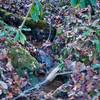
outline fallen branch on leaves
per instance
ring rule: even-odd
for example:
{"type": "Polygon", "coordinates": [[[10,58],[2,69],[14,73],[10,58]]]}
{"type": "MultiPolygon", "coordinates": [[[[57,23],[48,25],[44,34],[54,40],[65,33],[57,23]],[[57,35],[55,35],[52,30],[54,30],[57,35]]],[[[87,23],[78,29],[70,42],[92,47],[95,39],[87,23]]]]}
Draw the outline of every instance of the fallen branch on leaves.
{"type": "Polygon", "coordinates": [[[72,72],[73,71],[68,72],[58,73],[56,72],[60,71],[60,67],[58,65],[57,67],[53,69],[43,82],[41,82],[37,84],[33,87],[22,92],[21,94],[14,98],[14,100],[16,100],[22,96],[26,97],[26,93],[27,94],[33,90],[37,90],[38,89],[42,86],[49,83],[50,82],[51,82],[59,75],[71,74],[72,72]]]}
{"type": "MultiPolygon", "coordinates": [[[[60,73],[62,72],[58,72],[62,69],[60,68],[61,64],[60,63],[58,66],[53,69],[43,82],[41,82],[35,85],[35,86],[24,91],[19,95],[12,100],[17,100],[19,98],[23,96],[24,97],[28,98],[27,95],[34,90],[37,90],[43,86],[53,81],[57,76],[62,75],[68,75],[74,73],[76,73],[75,69],[74,71],[67,71],[60,73]]],[[[74,61],[72,64],[71,64],[67,66],[75,67],[76,65],[74,61]]],[[[56,93],[59,89],[59,88],[63,87],[62,86],[60,87],[54,91],[52,95],[56,93]]],[[[80,71],[80,74],[83,70],[84,71],[84,69],[80,71]]],[[[69,83],[65,83],[67,85],[65,86],[69,86],[67,84],[69,83]]]]}

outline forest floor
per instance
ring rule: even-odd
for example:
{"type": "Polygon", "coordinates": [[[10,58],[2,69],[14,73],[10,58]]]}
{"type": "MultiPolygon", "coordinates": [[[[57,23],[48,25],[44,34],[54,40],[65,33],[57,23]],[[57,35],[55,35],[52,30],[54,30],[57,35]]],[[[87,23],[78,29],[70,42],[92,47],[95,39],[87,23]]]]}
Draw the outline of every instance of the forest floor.
{"type": "MultiPolygon", "coordinates": [[[[76,9],[71,7],[69,3],[69,2],[64,3],[54,2],[49,3],[44,2],[43,7],[43,8],[46,13],[44,19],[45,20],[50,24],[50,29],[51,31],[51,26],[55,27],[57,31],[53,41],[47,40],[43,41],[33,40],[32,39],[28,40],[27,41],[25,45],[21,45],[20,43],[17,43],[12,46],[11,47],[12,43],[8,42],[4,43],[5,39],[6,38],[1,38],[0,41],[0,100],[100,100],[100,3],[97,3],[96,12],[95,10],[95,15],[90,16],[89,9],[90,8],[80,9],[76,9]],[[33,68],[33,63],[31,62],[34,62],[34,64],[36,68],[33,68]]],[[[25,15],[28,8],[23,9],[25,10],[21,10],[20,11],[21,7],[19,7],[19,11],[13,10],[9,10],[10,12],[22,15],[25,15]]],[[[7,9],[12,7],[5,7],[9,3],[0,3],[0,7],[4,9],[7,9]]],[[[2,32],[4,26],[0,20],[0,32],[2,32]]],[[[19,6],[24,6],[24,0],[23,1],[19,6]]],[[[26,8],[30,1],[30,0],[27,0],[26,8]]],[[[44,33],[44,35],[48,35],[45,32],[44,33]]],[[[17,6],[15,5],[17,4],[13,5],[12,6],[17,6]]],[[[9,5],[11,6],[11,2],[9,5]]],[[[52,36],[52,32],[50,32],[51,34],[52,36]]],[[[35,39],[38,39],[39,35],[38,37],[35,39]]],[[[14,8],[17,9],[16,7],[14,8]]]]}

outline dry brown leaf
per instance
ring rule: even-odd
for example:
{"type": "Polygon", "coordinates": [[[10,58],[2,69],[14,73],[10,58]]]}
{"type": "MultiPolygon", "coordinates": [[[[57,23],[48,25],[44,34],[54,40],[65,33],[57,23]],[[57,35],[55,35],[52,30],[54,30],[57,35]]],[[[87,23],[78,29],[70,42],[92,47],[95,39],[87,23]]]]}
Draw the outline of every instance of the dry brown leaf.
{"type": "Polygon", "coordinates": [[[9,58],[8,57],[8,61],[6,65],[7,69],[7,70],[12,71],[13,67],[11,63],[11,59],[9,58]]]}

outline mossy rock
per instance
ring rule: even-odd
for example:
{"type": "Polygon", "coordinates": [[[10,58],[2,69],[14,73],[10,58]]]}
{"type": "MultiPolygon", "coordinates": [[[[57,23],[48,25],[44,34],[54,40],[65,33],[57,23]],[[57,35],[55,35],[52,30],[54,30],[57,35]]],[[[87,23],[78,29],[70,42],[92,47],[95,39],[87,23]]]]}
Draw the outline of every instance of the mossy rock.
{"type": "Polygon", "coordinates": [[[33,71],[34,71],[34,69],[39,67],[39,63],[38,62],[35,58],[31,56],[29,52],[22,47],[21,46],[19,47],[12,47],[8,49],[8,57],[10,57],[12,62],[11,62],[13,66],[17,72],[18,74],[22,76],[24,73],[24,72],[28,71],[26,72],[33,71]]]}

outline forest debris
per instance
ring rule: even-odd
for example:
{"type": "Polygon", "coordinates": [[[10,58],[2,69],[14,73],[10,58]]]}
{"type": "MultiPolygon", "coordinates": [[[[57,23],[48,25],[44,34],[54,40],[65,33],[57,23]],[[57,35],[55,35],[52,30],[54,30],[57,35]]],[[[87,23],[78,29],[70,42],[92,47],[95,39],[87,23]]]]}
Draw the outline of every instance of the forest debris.
{"type": "Polygon", "coordinates": [[[7,90],[8,88],[7,84],[5,82],[1,81],[0,82],[0,86],[2,86],[2,88],[7,90]]]}
{"type": "MultiPolygon", "coordinates": [[[[91,98],[86,95],[92,91],[96,92],[95,91],[95,87],[97,90],[98,86],[96,88],[95,85],[96,85],[93,78],[92,79],[93,74],[94,76],[98,76],[93,72],[91,71],[93,71],[89,66],[88,69],[86,69],[88,73],[84,75],[83,73],[85,72],[77,72],[79,73],[75,72],[71,75],[71,80],[69,82],[62,85],[55,90],[52,94],[53,96],[57,96],[60,92],[61,93],[62,90],[63,92],[66,91],[65,94],[66,92],[67,98],[69,100],[72,98],[77,99],[75,98],[80,98],[81,95],[83,99],[87,98],[91,98]],[[86,82],[84,81],[87,80],[86,82]],[[91,77],[91,81],[90,79],[91,77]],[[73,83],[74,81],[74,85],[73,83]],[[74,75],[76,76],[73,76],[74,75]]],[[[97,80],[99,81],[98,78],[97,80]]],[[[62,96],[61,98],[63,98],[62,96]]],[[[99,79],[99,76],[98,77],[99,79]]],[[[93,97],[93,94],[92,95],[93,97]]]]}
{"type": "Polygon", "coordinates": [[[0,60],[4,60],[7,59],[7,50],[5,49],[1,49],[0,52],[0,60]]]}
{"type": "Polygon", "coordinates": [[[6,65],[8,71],[12,71],[13,67],[11,62],[12,62],[10,58],[7,59],[8,61],[6,65]]]}
{"type": "Polygon", "coordinates": [[[6,98],[8,99],[12,99],[13,98],[13,94],[10,92],[9,91],[6,98]]]}
{"type": "MultiPolygon", "coordinates": [[[[62,27],[61,32],[62,34],[57,35],[54,42],[49,44],[50,43],[46,43],[41,49],[45,52],[41,52],[42,56],[46,57],[45,50],[42,49],[47,49],[50,45],[50,49],[49,49],[47,54],[51,56],[51,52],[52,53],[55,60],[56,64],[61,64],[58,60],[58,58],[62,57],[61,61],[64,63],[63,70],[65,72],[61,72],[60,68],[58,66],[52,71],[48,75],[44,81],[28,89],[20,89],[24,87],[28,84],[28,78],[21,79],[16,75],[11,73],[15,73],[14,71],[8,72],[6,68],[0,66],[0,70],[3,69],[2,72],[6,71],[7,76],[5,73],[2,74],[7,77],[4,78],[1,76],[3,80],[7,78],[7,86],[8,84],[11,90],[9,94],[11,93],[11,98],[15,97],[15,95],[21,96],[19,99],[27,98],[27,92],[29,96],[31,91],[35,97],[31,99],[41,99],[41,98],[45,99],[45,97],[46,93],[42,92],[40,88],[41,86],[46,84],[48,82],[54,80],[57,75],[64,75],[69,74],[68,85],[66,84],[57,90],[56,93],[61,94],[60,96],[61,100],[65,95],[69,96],[66,98],[69,100],[75,99],[73,100],[82,100],[80,99],[87,100],[92,100],[93,96],[97,93],[96,97],[98,97],[100,94],[98,96],[100,85],[99,87],[100,80],[99,78],[100,76],[97,71],[93,69],[90,65],[95,64],[95,66],[99,68],[100,64],[98,63],[100,63],[99,59],[100,59],[99,55],[100,55],[96,50],[96,44],[93,44],[94,39],[98,39],[99,41],[99,36],[96,31],[99,29],[99,15],[98,11],[96,11],[96,15],[92,17],[91,21],[88,20],[90,20],[88,14],[88,9],[83,10],[77,9],[78,10],[72,8],[68,5],[64,8],[61,6],[58,7],[57,5],[53,8],[51,5],[50,11],[47,7],[48,13],[47,20],[45,21],[49,22],[57,27],[62,27]],[[35,93],[38,89],[38,93],[34,94],[35,93]],[[60,49],[65,49],[65,52],[64,50],[60,49]],[[20,95],[18,94],[23,93],[20,95]],[[23,94],[25,97],[22,96],[23,94]]],[[[43,69],[46,65],[42,63],[40,67],[43,69]]],[[[9,65],[14,62],[12,58],[9,65]]],[[[49,92],[48,95],[52,97],[52,90],[49,95],[49,92]]],[[[34,53],[34,49],[35,48],[31,49],[32,53],[34,53]]],[[[17,20],[12,18],[14,22],[15,20],[17,20]]],[[[59,99],[54,97],[55,98],[54,100],[59,99]]],[[[42,73],[46,73],[44,72],[41,70],[42,73]]],[[[55,0],[53,2],[56,4],[55,0]]],[[[24,58],[26,57],[19,59],[20,60],[24,58]]],[[[32,23],[28,23],[29,25],[32,23]]],[[[1,54],[1,58],[2,60],[2,56],[1,54]]],[[[41,60],[44,61],[46,60],[41,60]]],[[[52,100],[54,99],[49,99],[52,100]]]]}
{"type": "MultiPolygon", "coordinates": [[[[2,19],[8,24],[13,26],[14,24],[14,26],[18,27],[22,24],[20,23],[25,19],[23,18],[25,17],[21,16],[16,15],[16,16],[13,14],[9,12],[8,12],[5,10],[1,8],[0,9],[0,19],[2,19]],[[8,21],[8,19],[9,19],[9,20],[8,21]],[[17,21],[17,22],[16,23],[16,21],[17,21]],[[18,26],[16,26],[16,25],[17,25],[18,26]]],[[[48,26],[46,22],[47,21],[40,20],[37,22],[32,21],[32,19],[31,18],[27,18],[25,25],[30,28],[33,29],[37,27],[41,29],[43,29],[47,26],[48,26]]]]}
{"type": "Polygon", "coordinates": [[[41,69],[39,70],[44,69],[45,72],[47,72],[53,67],[54,63],[53,62],[53,58],[47,53],[43,50],[42,49],[38,49],[34,52],[36,53],[36,57],[38,62],[44,65],[45,66],[41,66],[40,68],[41,69]]]}
{"type": "Polygon", "coordinates": [[[4,81],[0,81],[0,94],[1,96],[3,92],[8,90],[8,86],[7,85],[4,81]]]}

